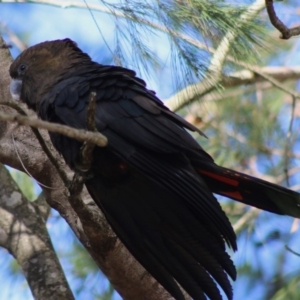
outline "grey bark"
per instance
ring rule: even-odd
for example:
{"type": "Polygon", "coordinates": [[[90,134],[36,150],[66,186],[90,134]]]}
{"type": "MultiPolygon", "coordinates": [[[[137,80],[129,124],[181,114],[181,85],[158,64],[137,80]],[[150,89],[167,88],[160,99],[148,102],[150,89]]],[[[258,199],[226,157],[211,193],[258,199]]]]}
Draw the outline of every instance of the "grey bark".
{"type": "Polygon", "coordinates": [[[74,298],[64,275],[48,234],[45,221],[36,211],[34,206],[24,197],[19,189],[4,166],[0,163],[0,245],[5,248],[12,254],[19,264],[22,269],[35,299],[54,299],[52,300],[63,299],[70,300],[74,298]]]}

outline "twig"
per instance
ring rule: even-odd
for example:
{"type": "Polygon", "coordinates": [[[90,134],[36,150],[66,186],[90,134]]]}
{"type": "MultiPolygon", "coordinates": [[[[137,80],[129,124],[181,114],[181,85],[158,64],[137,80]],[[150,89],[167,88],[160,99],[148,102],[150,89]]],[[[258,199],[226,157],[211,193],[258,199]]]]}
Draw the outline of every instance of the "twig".
{"type": "MultiPolygon", "coordinates": [[[[92,162],[92,153],[95,147],[95,145],[96,144],[85,141],[81,149],[81,160],[80,164],[81,170],[85,172],[89,170],[92,162]]],[[[89,103],[87,111],[87,130],[93,132],[97,132],[97,130],[95,122],[96,99],[96,94],[95,92],[91,92],[89,103]]]]}
{"type": "Polygon", "coordinates": [[[289,158],[288,153],[290,152],[291,148],[292,130],[294,118],[296,102],[296,98],[295,97],[291,97],[293,98],[291,111],[291,115],[287,135],[284,152],[285,153],[284,157],[285,161],[284,166],[284,173],[286,177],[287,188],[288,187],[290,187],[289,177],[288,173],[289,165],[289,158]]]}
{"type": "MultiPolygon", "coordinates": [[[[93,157],[92,153],[95,147],[95,144],[90,142],[85,141],[82,146],[80,150],[79,159],[80,161],[76,162],[76,167],[79,171],[83,172],[87,172],[90,168],[92,161],[93,157]]],[[[91,91],[87,112],[87,130],[90,131],[97,132],[95,121],[96,97],[96,93],[91,91]]],[[[77,172],[75,172],[72,182],[69,188],[70,194],[71,196],[76,198],[81,192],[83,188],[83,185],[85,181],[85,177],[77,172]]]]}
{"type": "Polygon", "coordinates": [[[87,113],[87,129],[88,131],[92,131],[97,132],[97,130],[95,120],[96,101],[96,96],[97,96],[96,92],[91,92],[88,106],[87,113]]]}
{"type": "Polygon", "coordinates": [[[287,250],[295,255],[300,257],[300,253],[296,252],[286,245],[285,246],[286,250],[287,250]]]}
{"type": "Polygon", "coordinates": [[[264,78],[271,83],[276,87],[281,90],[292,96],[296,98],[300,98],[300,94],[291,90],[283,85],[283,84],[274,78],[273,78],[267,74],[262,73],[260,72],[260,68],[255,66],[254,67],[248,66],[245,63],[244,65],[250,70],[254,72],[264,78]]]}
{"type": "MultiPolygon", "coordinates": [[[[27,47],[15,33],[7,27],[4,23],[0,22],[0,26],[2,29],[2,30],[6,32],[9,37],[10,41],[14,44],[15,44],[17,48],[21,51],[23,51],[28,48],[27,47]]],[[[10,46],[9,44],[9,48],[12,48],[11,44],[10,46]]]]}
{"type": "MultiPolygon", "coordinates": [[[[90,169],[93,157],[92,153],[96,144],[87,141],[86,140],[80,150],[79,157],[80,161],[76,162],[76,168],[79,171],[75,171],[72,181],[68,187],[69,195],[69,202],[76,213],[77,213],[84,228],[90,232],[94,232],[95,228],[101,227],[102,224],[99,224],[99,215],[92,212],[94,211],[90,209],[88,205],[86,205],[81,196],[83,190],[84,184],[89,174],[82,174],[90,169]]],[[[87,129],[90,130],[96,131],[95,120],[96,96],[96,92],[91,92],[90,99],[87,112],[87,129]]]]}
{"type": "Polygon", "coordinates": [[[12,139],[15,151],[18,158],[22,166],[24,172],[26,172],[26,174],[34,180],[42,187],[49,189],[55,190],[60,189],[64,189],[64,187],[54,187],[46,185],[34,178],[34,177],[26,167],[19,153],[17,146],[15,142],[14,134],[12,132],[12,139]]]}
{"type": "Polygon", "coordinates": [[[45,129],[49,131],[58,133],[64,135],[82,142],[88,141],[100,147],[105,147],[107,144],[107,138],[98,132],[91,132],[83,130],[79,130],[71,127],[55,123],[51,123],[34,118],[23,116],[19,114],[5,114],[0,111],[0,120],[10,122],[16,122],[21,125],[26,125],[37,128],[45,129]]]}
{"type": "Polygon", "coordinates": [[[283,39],[289,39],[290,37],[300,35],[300,26],[289,28],[279,19],[275,11],[273,4],[273,0],[265,0],[265,3],[268,15],[270,20],[272,24],[277,30],[281,32],[281,34],[280,38],[283,39]]]}
{"type": "Polygon", "coordinates": [[[0,44],[0,49],[8,49],[12,48],[12,45],[5,43],[1,45],[0,44]]]}
{"type": "MultiPolygon", "coordinates": [[[[287,93],[293,93],[296,97],[295,93],[285,88],[282,82],[286,80],[295,79],[300,79],[300,67],[298,66],[293,67],[289,68],[285,67],[257,67],[257,68],[244,65],[245,69],[231,74],[227,76],[223,76],[219,84],[224,88],[236,87],[245,84],[253,84],[253,83],[269,81],[273,86],[279,84],[279,88],[284,88],[287,93]],[[268,79],[265,77],[269,76],[268,79]]],[[[202,82],[192,85],[190,85],[168,99],[165,100],[165,104],[172,110],[178,110],[183,107],[187,102],[191,103],[198,99],[199,99],[199,93],[194,91],[199,91],[199,86],[202,82]],[[178,99],[182,99],[178,104],[178,99]]],[[[205,97],[211,94],[206,94],[205,97]]],[[[201,100],[205,99],[202,96],[201,100]]]]}
{"type": "Polygon", "coordinates": [[[256,72],[249,70],[248,68],[237,72],[232,73],[227,76],[223,76],[221,83],[222,87],[234,87],[239,86],[245,84],[252,84],[260,82],[264,82],[266,79],[260,75],[260,73],[269,76],[278,81],[281,82],[288,80],[299,79],[300,77],[300,66],[287,67],[283,66],[269,66],[265,67],[260,67],[256,69],[256,72]]]}

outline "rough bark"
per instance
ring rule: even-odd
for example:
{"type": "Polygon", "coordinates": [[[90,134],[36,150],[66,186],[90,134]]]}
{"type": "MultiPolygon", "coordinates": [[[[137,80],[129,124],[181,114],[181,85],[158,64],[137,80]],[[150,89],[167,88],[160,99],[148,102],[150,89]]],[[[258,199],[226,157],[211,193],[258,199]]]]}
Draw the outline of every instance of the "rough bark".
{"type": "Polygon", "coordinates": [[[18,262],[25,276],[35,299],[64,299],[68,300],[74,299],[73,295],[70,289],[52,245],[48,234],[45,221],[36,211],[34,205],[29,202],[22,194],[4,166],[0,164],[0,245],[8,250],[18,262]]]}

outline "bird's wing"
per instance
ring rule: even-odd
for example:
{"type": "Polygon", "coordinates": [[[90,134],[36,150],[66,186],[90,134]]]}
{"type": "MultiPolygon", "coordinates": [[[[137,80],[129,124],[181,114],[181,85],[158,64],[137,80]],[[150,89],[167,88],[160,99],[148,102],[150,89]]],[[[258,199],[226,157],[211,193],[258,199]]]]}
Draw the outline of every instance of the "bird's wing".
{"type": "MultiPolygon", "coordinates": [[[[102,208],[109,222],[120,238],[142,265],[177,299],[183,299],[173,278],[179,282],[190,294],[195,299],[205,299],[204,293],[214,300],[221,299],[215,281],[223,288],[229,299],[233,298],[231,288],[223,269],[234,279],[236,275],[235,269],[225,250],[224,241],[235,250],[236,241],[234,232],[225,214],[205,183],[192,167],[185,153],[196,150],[205,160],[211,160],[210,156],[205,153],[184,128],[194,129],[191,125],[165,108],[152,92],[148,91],[142,82],[113,68],[96,75],[92,74],[88,77],[75,77],[61,82],[41,104],[40,111],[42,118],[79,128],[85,128],[87,107],[91,91],[96,91],[97,105],[95,115],[97,129],[108,138],[108,149],[134,170],[135,179],[123,189],[123,196],[107,193],[96,177],[87,183],[87,187],[96,203],[102,208]]],[[[56,146],[68,162],[72,146],[64,145],[60,139],[56,146]]],[[[94,159],[98,159],[96,153],[94,159]]]]}

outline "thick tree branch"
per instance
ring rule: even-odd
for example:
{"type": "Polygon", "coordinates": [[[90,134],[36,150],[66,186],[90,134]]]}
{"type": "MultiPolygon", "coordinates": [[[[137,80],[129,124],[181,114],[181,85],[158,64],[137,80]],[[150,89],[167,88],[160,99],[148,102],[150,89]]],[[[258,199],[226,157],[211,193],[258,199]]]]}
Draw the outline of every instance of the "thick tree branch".
{"type": "Polygon", "coordinates": [[[15,257],[22,269],[35,299],[67,299],[74,299],[50,240],[47,230],[45,221],[36,212],[32,205],[25,199],[6,169],[1,163],[0,165],[0,245],[5,248],[15,257]]]}

